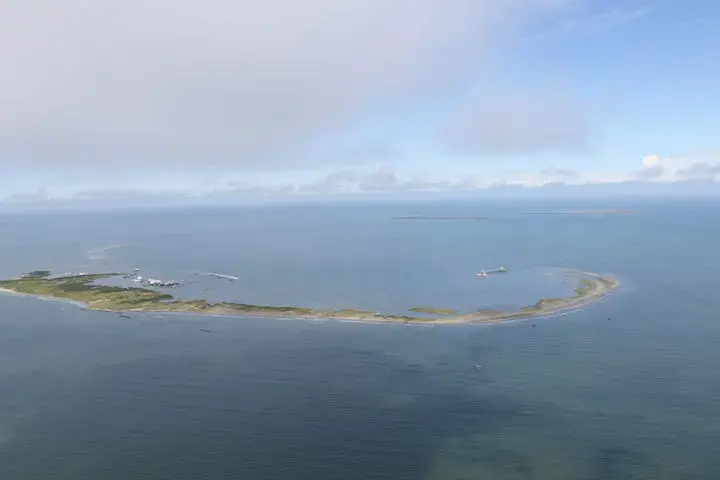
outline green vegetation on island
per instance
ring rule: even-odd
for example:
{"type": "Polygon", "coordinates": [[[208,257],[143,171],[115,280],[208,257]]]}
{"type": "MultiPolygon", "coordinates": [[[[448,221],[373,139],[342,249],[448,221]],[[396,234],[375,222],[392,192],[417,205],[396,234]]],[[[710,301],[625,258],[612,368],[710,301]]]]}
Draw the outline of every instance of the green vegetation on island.
{"type": "Polygon", "coordinates": [[[92,283],[98,280],[115,277],[117,273],[97,274],[90,274],[50,278],[50,272],[46,275],[36,275],[34,271],[17,279],[0,281],[0,287],[9,290],[20,293],[78,301],[86,304],[89,308],[101,310],[128,310],[141,306],[145,307],[156,304],[165,305],[163,301],[172,300],[173,296],[151,290],[138,288],[129,288],[99,285],[92,283]]]}
{"type": "Polygon", "coordinates": [[[618,281],[612,277],[582,272],[573,272],[578,281],[573,297],[541,299],[534,304],[513,312],[493,310],[480,310],[467,314],[460,314],[452,309],[421,306],[411,308],[410,311],[432,315],[420,317],[405,315],[392,315],[357,309],[324,310],[292,306],[268,306],[229,302],[211,303],[204,299],[179,300],[169,294],[145,288],[98,285],[96,281],[123,275],[119,273],[86,274],[52,277],[52,272],[45,270],[37,270],[13,279],[0,281],[0,290],[42,297],[49,297],[80,302],[90,309],[119,312],[176,312],[282,318],[321,318],[381,322],[430,323],[454,323],[493,322],[551,314],[557,311],[580,306],[601,296],[618,285],[618,281]]]}
{"type": "Polygon", "coordinates": [[[444,316],[457,314],[456,310],[444,308],[424,307],[414,307],[409,309],[411,311],[421,313],[444,316]]]}

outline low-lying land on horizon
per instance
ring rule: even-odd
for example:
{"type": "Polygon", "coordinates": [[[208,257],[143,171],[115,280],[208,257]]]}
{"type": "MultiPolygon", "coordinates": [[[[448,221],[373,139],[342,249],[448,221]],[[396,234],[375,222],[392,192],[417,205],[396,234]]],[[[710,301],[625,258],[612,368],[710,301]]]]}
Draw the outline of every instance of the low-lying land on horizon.
{"type": "Polygon", "coordinates": [[[572,296],[556,298],[544,298],[531,305],[512,311],[505,311],[484,309],[462,314],[452,309],[427,306],[411,307],[409,311],[424,314],[428,316],[394,315],[358,309],[325,310],[291,306],[269,306],[227,302],[211,303],[205,299],[185,300],[176,299],[169,294],[145,288],[97,285],[96,281],[123,275],[118,273],[82,274],[53,277],[50,270],[37,270],[13,279],[0,281],[0,291],[68,300],[83,303],[88,309],[116,312],[180,312],[202,314],[284,318],[307,318],[386,322],[425,323],[488,323],[546,315],[570,308],[580,307],[597,298],[619,285],[619,281],[612,276],[568,270],[567,274],[577,279],[577,285],[572,296]]]}
{"type": "MultiPolygon", "coordinates": [[[[596,209],[574,210],[562,209],[558,210],[552,209],[550,210],[535,210],[522,212],[526,215],[612,215],[629,214],[636,213],[636,210],[628,209],[596,209]]],[[[437,221],[479,221],[492,219],[491,217],[481,216],[433,215],[405,215],[403,216],[394,216],[390,218],[393,220],[414,220],[437,221]]]]}
{"type": "Polygon", "coordinates": [[[474,221],[487,220],[489,217],[475,216],[436,216],[414,215],[409,216],[398,216],[390,217],[394,220],[436,220],[459,221],[474,221]]]}
{"type": "Polygon", "coordinates": [[[543,210],[526,212],[527,214],[536,215],[594,215],[617,214],[629,214],[636,213],[636,210],[628,209],[593,209],[591,210],[543,210]]]}

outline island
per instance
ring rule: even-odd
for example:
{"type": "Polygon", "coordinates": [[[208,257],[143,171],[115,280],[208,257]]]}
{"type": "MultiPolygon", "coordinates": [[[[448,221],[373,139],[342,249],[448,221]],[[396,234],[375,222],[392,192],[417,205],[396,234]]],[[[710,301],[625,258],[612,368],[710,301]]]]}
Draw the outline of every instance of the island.
{"type": "Polygon", "coordinates": [[[632,209],[595,209],[593,210],[550,210],[530,211],[524,213],[531,215],[601,215],[624,214],[630,214],[637,213],[637,211],[632,209]]]}
{"type": "Polygon", "coordinates": [[[444,316],[457,314],[456,310],[446,308],[424,307],[421,306],[417,307],[413,307],[408,310],[415,312],[435,315],[440,315],[444,316]]]}
{"type": "Polygon", "coordinates": [[[459,313],[452,309],[423,306],[409,308],[413,312],[425,314],[429,316],[395,315],[356,309],[327,310],[290,306],[268,306],[229,302],[212,303],[203,299],[184,300],[176,298],[169,294],[147,288],[98,285],[97,281],[128,274],[114,273],[86,274],[55,276],[48,270],[37,270],[13,279],[0,281],[0,291],[76,302],[88,309],[122,313],[126,317],[128,312],[182,312],[186,313],[256,317],[323,319],[376,322],[426,323],[492,323],[552,314],[563,310],[577,308],[601,297],[620,284],[614,276],[569,270],[565,273],[578,281],[573,296],[540,299],[536,303],[514,311],[505,311],[484,309],[469,313],[459,313]]]}
{"type": "Polygon", "coordinates": [[[450,221],[472,221],[487,220],[489,217],[475,216],[436,216],[414,215],[409,216],[395,216],[390,219],[397,220],[427,220],[450,221]]]}

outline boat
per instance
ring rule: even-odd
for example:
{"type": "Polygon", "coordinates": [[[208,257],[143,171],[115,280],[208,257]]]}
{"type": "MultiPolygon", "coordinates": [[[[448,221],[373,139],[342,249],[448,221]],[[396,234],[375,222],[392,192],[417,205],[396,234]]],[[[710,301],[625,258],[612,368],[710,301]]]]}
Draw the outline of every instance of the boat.
{"type": "Polygon", "coordinates": [[[489,273],[502,273],[506,272],[506,270],[504,266],[500,266],[499,268],[491,270],[485,271],[487,270],[482,270],[474,275],[477,277],[487,277],[489,273]]]}

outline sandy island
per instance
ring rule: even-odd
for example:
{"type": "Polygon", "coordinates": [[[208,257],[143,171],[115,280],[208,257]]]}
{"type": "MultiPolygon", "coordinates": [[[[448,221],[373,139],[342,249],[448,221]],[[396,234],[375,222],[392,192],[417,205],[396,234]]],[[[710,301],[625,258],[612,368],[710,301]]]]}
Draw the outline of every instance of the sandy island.
{"type": "Polygon", "coordinates": [[[28,273],[18,278],[0,281],[0,291],[37,297],[64,300],[83,305],[88,309],[115,312],[178,312],[217,315],[308,319],[329,319],[376,322],[439,324],[468,323],[492,323],[547,315],[570,309],[579,308],[601,297],[619,285],[619,281],[612,276],[569,270],[565,273],[578,280],[574,295],[569,297],[541,299],[534,304],[512,311],[502,311],[485,309],[466,314],[459,314],[453,309],[422,306],[410,308],[409,311],[425,314],[429,316],[392,315],[358,309],[323,310],[289,306],[266,306],[227,302],[211,303],[204,299],[190,300],[179,300],[168,294],[145,288],[106,286],[94,284],[98,280],[124,275],[120,273],[90,274],[56,277],[52,277],[50,271],[42,270],[28,273]]]}

